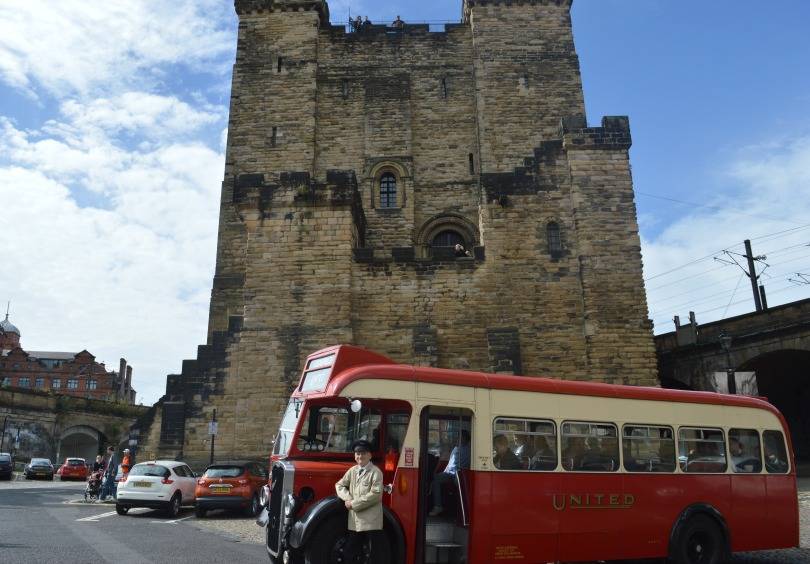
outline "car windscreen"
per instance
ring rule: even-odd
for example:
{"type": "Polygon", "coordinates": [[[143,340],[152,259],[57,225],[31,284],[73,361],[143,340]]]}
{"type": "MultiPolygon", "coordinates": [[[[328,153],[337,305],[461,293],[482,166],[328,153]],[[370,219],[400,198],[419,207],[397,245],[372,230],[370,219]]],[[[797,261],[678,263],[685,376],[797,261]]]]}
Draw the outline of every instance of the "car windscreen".
{"type": "Polygon", "coordinates": [[[244,474],[244,467],[234,465],[222,466],[210,467],[205,472],[204,477],[211,478],[234,478],[244,474]]]}
{"type": "Polygon", "coordinates": [[[31,459],[30,465],[51,465],[50,460],[46,459],[38,458],[34,458],[36,459],[31,459]]]}
{"type": "Polygon", "coordinates": [[[152,464],[139,464],[132,467],[129,473],[130,476],[148,476],[166,478],[170,477],[170,470],[163,466],[152,464]]]}
{"type": "Polygon", "coordinates": [[[66,462],[68,466],[83,466],[85,465],[85,461],[80,459],[70,459],[66,462]]]}
{"type": "Polygon", "coordinates": [[[0,455],[0,462],[10,462],[11,460],[11,459],[10,455],[2,454],[4,455],[0,455]]]}

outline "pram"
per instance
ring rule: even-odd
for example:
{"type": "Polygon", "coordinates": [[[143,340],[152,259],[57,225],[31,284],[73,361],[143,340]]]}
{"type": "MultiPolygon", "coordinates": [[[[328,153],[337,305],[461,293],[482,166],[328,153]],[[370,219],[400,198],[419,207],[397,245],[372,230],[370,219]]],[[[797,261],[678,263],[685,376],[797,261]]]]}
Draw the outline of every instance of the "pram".
{"type": "Polygon", "coordinates": [[[94,501],[98,499],[102,484],[103,478],[103,472],[101,469],[90,474],[89,476],[84,494],[84,501],[89,502],[94,501]]]}

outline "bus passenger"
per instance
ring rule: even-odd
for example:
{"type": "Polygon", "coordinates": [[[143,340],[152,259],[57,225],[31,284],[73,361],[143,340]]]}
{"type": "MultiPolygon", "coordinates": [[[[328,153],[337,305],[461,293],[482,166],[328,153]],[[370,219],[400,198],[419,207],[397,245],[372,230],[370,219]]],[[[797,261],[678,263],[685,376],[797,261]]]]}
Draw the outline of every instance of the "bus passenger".
{"type": "Polygon", "coordinates": [[[470,433],[463,428],[460,432],[460,443],[454,447],[450,455],[447,465],[443,471],[434,475],[431,485],[433,504],[433,508],[428,515],[435,516],[441,514],[443,511],[441,489],[443,483],[452,482],[455,478],[455,474],[461,469],[466,469],[470,468],[470,433]]]}
{"type": "Polygon", "coordinates": [[[553,470],[557,466],[556,454],[549,445],[547,437],[542,435],[538,435],[534,437],[536,450],[529,463],[529,470],[553,470]]]}
{"type": "MultiPolygon", "coordinates": [[[[364,552],[363,546],[368,542],[370,550],[374,543],[370,541],[372,535],[377,535],[383,528],[382,496],[383,474],[371,461],[371,444],[365,440],[358,440],[352,445],[356,462],[336,484],[336,492],[348,511],[348,538],[344,547],[345,562],[355,562],[356,557],[364,552]]],[[[373,561],[372,555],[369,560],[373,561]]]]}
{"type": "Polygon", "coordinates": [[[507,438],[504,434],[499,434],[494,437],[493,442],[496,453],[493,459],[493,462],[496,468],[504,470],[518,470],[523,468],[518,458],[509,447],[509,443],[507,438]]]}

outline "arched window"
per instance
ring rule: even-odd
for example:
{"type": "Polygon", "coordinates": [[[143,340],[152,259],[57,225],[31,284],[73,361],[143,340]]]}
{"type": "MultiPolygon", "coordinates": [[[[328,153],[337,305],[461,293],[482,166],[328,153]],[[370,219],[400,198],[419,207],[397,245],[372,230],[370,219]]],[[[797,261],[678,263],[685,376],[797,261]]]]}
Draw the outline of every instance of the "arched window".
{"type": "Polygon", "coordinates": [[[431,242],[431,247],[453,247],[457,244],[465,245],[465,242],[463,238],[458,232],[451,230],[443,230],[434,236],[431,242]]]}
{"type": "Polygon", "coordinates": [[[396,176],[388,171],[380,177],[380,191],[379,208],[397,208],[397,183],[396,176]]]}
{"type": "Polygon", "coordinates": [[[562,245],[560,228],[558,224],[554,222],[549,222],[547,225],[547,235],[548,251],[553,257],[561,254],[563,250],[562,245]]]}

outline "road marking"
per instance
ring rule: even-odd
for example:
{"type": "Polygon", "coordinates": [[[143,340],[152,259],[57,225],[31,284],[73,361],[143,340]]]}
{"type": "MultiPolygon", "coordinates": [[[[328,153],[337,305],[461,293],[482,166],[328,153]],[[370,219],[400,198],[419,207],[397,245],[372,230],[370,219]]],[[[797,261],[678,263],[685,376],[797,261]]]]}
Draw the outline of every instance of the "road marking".
{"type": "MultiPolygon", "coordinates": [[[[104,513],[78,519],[75,520],[78,522],[97,522],[101,519],[112,516],[117,515],[117,511],[113,511],[104,513]]],[[[151,510],[147,508],[134,508],[130,509],[130,513],[141,513],[151,510]]]]}
{"type": "Polygon", "coordinates": [[[154,520],[150,522],[152,523],[167,524],[175,524],[182,521],[189,519],[193,517],[193,515],[190,515],[185,517],[173,520],[154,520]]]}
{"type": "Polygon", "coordinates": [[[77,519],[75,521],[82,522],[96,522],[103,518],[112,516],[117,514],[116,510],[111,512],[103,513],[88,517],[77,519]]]}

